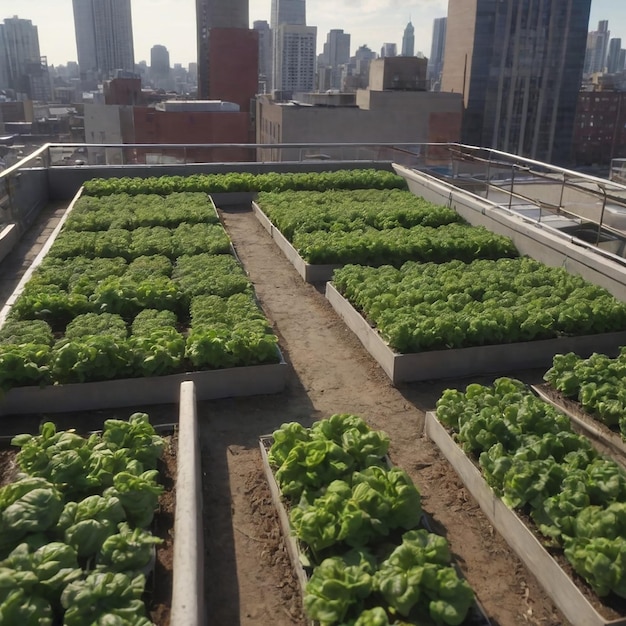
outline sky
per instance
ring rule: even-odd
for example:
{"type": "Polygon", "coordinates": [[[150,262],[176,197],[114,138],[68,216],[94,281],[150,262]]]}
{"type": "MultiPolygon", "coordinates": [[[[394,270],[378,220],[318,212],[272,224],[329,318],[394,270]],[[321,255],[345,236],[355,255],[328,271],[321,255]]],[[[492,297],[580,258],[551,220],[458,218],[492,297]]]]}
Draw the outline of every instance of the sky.
{"type": "MultiPolygon", "coordinates": [[[[395,42],[400,49],[404,27],[411,20],[415,29],[415,51],[430,57],[433,19],[447,14],[447,0],[307,0],[307,25],[318,27],[318,53],[329,30],[338,27],[351,35],[351,53],[364,44],[379,54],[383,43],[395,42]]],[[[196,60],[195,0],[131,0],[134,38],[135,61],[150,61],[150,48],[156,44],[165,45],[169,52],[171,64],[180,63],[185,67],[196,60]]],[[[0,0],[0,20],[14,16],[31,20],[38,28],[41,55],[47,56],[48,65],[58,65],[77,60],[72,7],[72,0],[0,0]]],[[[626,48],[626,3],[621,0],[592,0],[589,30],[595,30],[599,20],[608,19],[611,37],[621,37],[626,48]]],[[[249,0],[250,20],[269,20],[271,0],[249,0]]]]}

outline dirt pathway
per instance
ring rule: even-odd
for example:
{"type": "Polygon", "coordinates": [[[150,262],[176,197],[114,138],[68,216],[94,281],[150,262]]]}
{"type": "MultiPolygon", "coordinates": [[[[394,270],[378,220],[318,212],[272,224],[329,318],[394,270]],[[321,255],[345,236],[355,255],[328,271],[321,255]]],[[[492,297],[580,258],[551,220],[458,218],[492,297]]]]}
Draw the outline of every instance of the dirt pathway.
{"type": "Polygon", "coordinates": [[[304,283],[248,209],[221,211],[224,223],[252,280],[264,310],[273,323],[286,359],[291,366],[286,391],[277,395],[206,402],[200,406],[203,470],[205,475],[204,510],[207,563],[206,600],[210,625],[304,625],[297,585],[292,575],[262,472],[258,438],[287,421],[298,420],[307,423],[340,412],[358,413],[373,427],[383,429],[391,436],[391,461],[408,471],[422,492],[424,509],[434,518],[436,530],[447,537],[460,566],[495,625],[507,626],[521,624],[562,625],[567,623],[505,543],[495,533],[445,460],[421,433],[424,411],[432,408],[441,391],[454,383],[415,384],[396,389],[334,312],[318,289],[304,283]]]}

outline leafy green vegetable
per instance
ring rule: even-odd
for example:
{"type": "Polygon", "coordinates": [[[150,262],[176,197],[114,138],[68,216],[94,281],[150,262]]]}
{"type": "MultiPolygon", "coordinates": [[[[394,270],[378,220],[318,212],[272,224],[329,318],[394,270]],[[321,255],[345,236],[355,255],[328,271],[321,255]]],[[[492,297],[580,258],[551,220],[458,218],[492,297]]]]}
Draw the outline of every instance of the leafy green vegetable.
{"type": "Polygon", "coordinates": [[[329,626],[333,624],[342,623],[348,611],[355,604],[367,597],[371,593],[373,581],[372,576],[375,571],[375,561],[372,555],[362,550],[353,550],[342,556],[331,557],[326,559],[316,568],[307,584],[304,599],[304,607],[307,614],[310,618],[319,622],[321,626],[329,626]]]}
{"type": "Polygon", "coordinates": [[[145,577],[141,574],[132,578],[123,573],[115,573],[111,572],[103,573],[97,571],[90,574],[84,579],[69,584],[62,593],[61,602],[65,609],[64,620],[64,626],[85,626],[85,624],[113,624],[121,626],[150,626],[151,622],[145,617],[145,608],[141,598],[145,585],[145,577]]]}
{"type": "Polygon", "coordinates": [[[467,582],[459,578],[454,569],[449,567],[450,555],[446,539],[421,529],[404,533],[402,542],[381,565],[375,576],[375,586],[382,594],[387,602],[403,616],[408,617],[414,607],[420,603],[427,608],[430,616],[436,624],[446,624],[457,626],[463,622],[474,601],[474,595],[467,582]]]}
{"type": "Polygon", "coordinates": [[[122,572],[129,572],[141,570],[150,564],[154,556],[154,547],[164,541],[141,528],[132,529],[127,523],[123,522],[118,525],[118,533],[110,536],[106,539],[97,555],[97,564],[103,571],[122,572]]]}
{"type": "Polygon", "coordinates": [[[27,477],[0,488],[0,556],[9,553],[28,533],[36,533],[48,530],[57,523],[63,507],[63,502],[60,492],[50,483],[43,478],[27,477]]]}
{"type": "Polygon", "coordinates": [[[125,520],[125,513],[121,503],[117,497],[93,495],[78,502],[67,502],[59,518],[57,529],[63,536],[66,543],[74,548],[80,557],[87,557],[95,555],[108,537],[116,532],[118,523],[125,520]]]}
{"type": "Polygon", "coordinates": [[[130,472],[118,472],[113,479],[113,486],[105,490],[102,495],[115,497],[120,501],[123,507],[128,521],[136,527],[147,528],[152,522],[154,513],[157,507],[159,497],[163,491],[163,487],[157,483],[158,470],[148,470],[139,475],[135,475],[130,472]]]}

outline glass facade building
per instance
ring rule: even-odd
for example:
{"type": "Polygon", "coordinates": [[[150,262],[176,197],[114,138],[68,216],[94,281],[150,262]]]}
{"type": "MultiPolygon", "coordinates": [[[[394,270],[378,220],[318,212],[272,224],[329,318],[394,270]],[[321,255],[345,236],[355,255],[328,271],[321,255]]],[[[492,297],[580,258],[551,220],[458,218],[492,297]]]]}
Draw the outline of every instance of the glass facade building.
{"type": "Polygon", "coordinates": [[[466,109],[463,128],[463,142],[493,148],[552,163],[566,163],[570,161],[573,127],[584,62],[591,0],[553,0],[545,3],[532,0],[450,0],[449,7],[442,91],[459,91],[463,92],[466,109]],[[468,24],[468,19],[471,27],[457,40],[454,34],[468,24]]]}

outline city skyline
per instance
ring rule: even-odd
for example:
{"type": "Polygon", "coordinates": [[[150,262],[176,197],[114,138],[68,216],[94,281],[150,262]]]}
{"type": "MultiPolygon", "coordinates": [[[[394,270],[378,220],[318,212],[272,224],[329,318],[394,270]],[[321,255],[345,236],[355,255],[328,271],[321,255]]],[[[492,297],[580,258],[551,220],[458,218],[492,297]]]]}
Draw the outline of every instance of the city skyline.
{"type": "MultiPolygon", "coordinates": [[[[384,42],[393,42],[400,46],[404,29],[410,18],[415,28],[415,53],[421,52],[428,57],[431,47],[433,20],[447,14],[447,0],[345,0],[340,4],[333,0],[317,0],[307,7],[307,25],[317,26],[318,50],[322,49],[328,31],[339,28],[351,34],[351,55],[363,44],[378,53],[384,42]]],[[[136,62],[149,61],[152,45],[164,45],[170,54],[171,64],[180,63],[184,66],[197,61],[195,0],[132,0],[132,13],[135,56],[136,62]]],[[[52,11],[50,0],[3,0],[0,20],[16,15],[23,19],[28,19],[38,27],[41,54],[47,57],[49,65],[60,65],[77,59],[72,8],[72,0],[55,0],[52,11]]],[[[611,36],[626,39],[626,7],[611,0],[592,0],[589,30],[596,30],[598,21],[608,19],[611,36]]],[[[270,23],[271,0],[249,0],[250,28],[254,20],[265,20],[270,23]]]]}

